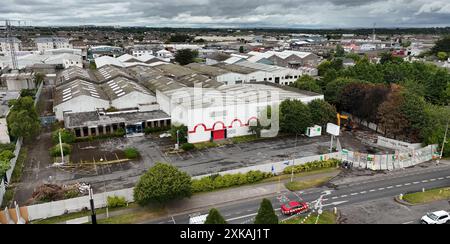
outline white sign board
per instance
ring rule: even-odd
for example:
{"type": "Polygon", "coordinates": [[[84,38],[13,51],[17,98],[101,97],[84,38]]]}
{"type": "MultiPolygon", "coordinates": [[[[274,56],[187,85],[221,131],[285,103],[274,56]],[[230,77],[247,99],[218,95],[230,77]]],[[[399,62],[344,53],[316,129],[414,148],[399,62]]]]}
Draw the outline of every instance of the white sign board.
{"type": "Polygon", "coordinates": [[[340,126],[330,123],[328,123],[327,126],[327,133],[335,136],[339,136],[340,134],[340,126]]]}

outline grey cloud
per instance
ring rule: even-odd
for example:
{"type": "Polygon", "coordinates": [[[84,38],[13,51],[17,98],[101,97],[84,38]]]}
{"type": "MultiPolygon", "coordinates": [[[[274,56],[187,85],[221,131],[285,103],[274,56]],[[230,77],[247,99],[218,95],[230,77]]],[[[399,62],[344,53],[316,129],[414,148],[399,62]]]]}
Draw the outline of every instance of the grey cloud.
{"type": "Polygon", "coordinates": [[[319,0],[315,1],[305,0],[127,0],[67,0],[63,1],[47,0],[2,0],[0,7],[0,14],[1,18],[22,19],[28,21],[35,25],[68,25],[91,24],[126,25],[174,26],[210,26],[237,27],[241,26],[282,27],[368,27],[376,22],[378,26],[442,26],[450,23],[450,6],[446,6],[448,0],[319,0]]]}

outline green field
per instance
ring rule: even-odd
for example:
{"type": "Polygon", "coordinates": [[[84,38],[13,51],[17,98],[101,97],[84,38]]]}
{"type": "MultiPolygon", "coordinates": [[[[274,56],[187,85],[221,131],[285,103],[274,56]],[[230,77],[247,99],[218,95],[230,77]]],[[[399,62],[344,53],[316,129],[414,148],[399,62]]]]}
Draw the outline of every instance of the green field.
{"type": "MultiPolygon", "coordinates": [[[[337,222],[337,216],[331,211],[324,211],[320,216],[317,224],[336,224],[337,222]]],[[[301,217],[296,217],[289,220],[283,222],[283,224],[299,224],[307,217],[303,216],[299,216],[301,217]]],[[[316,222],[317,217],[318,213],[314,213],[308,218],[307,218],[303,224],[315,224],[316,222]]]]}
{"type": "Polygon", "coordinates": [[[444,188],[440,188],[429,190],[424,192],[420,192],[407,194],[403,196],[403,200],[409,203],[414,204],[418,204],[427,203],[435,201],[444,200],[450,199],[450,187],[446,187],[444,188]]]}

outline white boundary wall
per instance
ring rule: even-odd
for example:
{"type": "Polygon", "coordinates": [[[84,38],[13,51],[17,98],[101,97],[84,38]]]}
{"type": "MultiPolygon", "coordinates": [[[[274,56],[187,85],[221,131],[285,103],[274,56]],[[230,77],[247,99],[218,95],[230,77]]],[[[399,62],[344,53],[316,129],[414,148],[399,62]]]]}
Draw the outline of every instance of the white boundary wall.
{"type": "Polygon", "coordinates": [[[377,143],[377,145],[387,148],[398,150],[403,150],[401,151],[408,150],[416,150],[421,148],[422,146],[422,144],[421,143],[417,143],[413,144],[401,141],[388,138],[380,136],[378,136],[377,143]]]}
{"type": "MultiPolygon", "coordinates": [[[[432,160],[437,149],[437,145],[431,145],[421,149],[412,151],[407,153],[399,153],[391,155],[372,155],[352,152],[345,150],[341,152],[307,157],[295,159],[294,165],[299,165],[318,160],[327,160],[333,158],[340,159],[354,163],[354,167],[359,168],[363,168],[373,170],[393,170],[413,166],[417,164],[432,160]]],[[[29,221],[48,218],[62,215],[68,212],[75,212],[80,211],[86,208],[90,208],[89,197],[86,196],[77,198],[35,205],[28,206],[29,221]]],[[[245,173],[258,170],[265,172],[273,172],[277,174],[282,172],[287,167],[292,165],[293,159],[279,162],[253,166],[221,172],[217,173],[221,175],[228,174],[245,173]]],[[[133,202],[133,188],[123,189],[124,190],[95,194],[94,196],[95,208],[102,208],[106,206],[106,202],[107,196],[122,196],[129,202],[133,202]]],[[[193,177],[193,179],[199,179],[211,175],[211,174],[193,177]]]]}
{"type": "MultiPolygon", "coordinates": [[[[21,138],[19,138],[16,143],[16,146],[14,152],[15,157],[10,161],[11,168],[6,172],[6,175],[9,182],[11,185],[11,177],[15,167],[17,159],[19,155],[22,144],[23,139],[21,138]]],[[[6,193],[6,189],[3,178],[1,178],[0,189],[0,203],[4,202],[3,201],[4,194],[6,193]]]]}

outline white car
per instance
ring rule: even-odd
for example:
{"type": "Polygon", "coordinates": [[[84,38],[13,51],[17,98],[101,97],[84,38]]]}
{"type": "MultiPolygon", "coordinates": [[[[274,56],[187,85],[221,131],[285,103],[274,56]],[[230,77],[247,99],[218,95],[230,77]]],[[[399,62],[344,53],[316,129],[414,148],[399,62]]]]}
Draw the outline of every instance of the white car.
{"type": "Polygon", "coordinates": [[[444,211],[435,211],[437,212],[428,213],[424,216],[421,219],[421,223],[424,224],[450,224],[450,215],[448,212],[444,211]]]}
{"type": "Polygon", "coordinates": [[[208,214],[204,215],[198,214],[192,214],[194,215],[190,215],[189,224],[204,224],[207,218],[208,214]]]}

